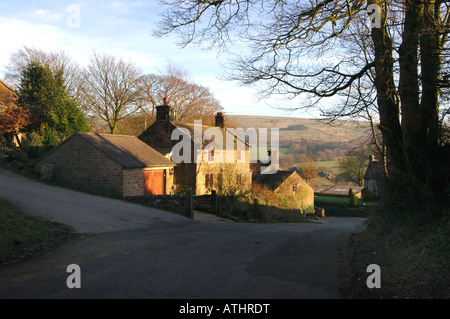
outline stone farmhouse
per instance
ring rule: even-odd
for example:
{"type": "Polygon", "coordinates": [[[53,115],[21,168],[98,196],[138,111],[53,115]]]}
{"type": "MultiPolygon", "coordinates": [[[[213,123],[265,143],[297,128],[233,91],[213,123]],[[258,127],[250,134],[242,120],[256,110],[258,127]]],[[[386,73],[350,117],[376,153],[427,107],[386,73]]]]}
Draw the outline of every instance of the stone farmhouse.
{"type": "Polygon", "coordinates": [[[258,176],[255,180],[255,182],[268,187],[269,189],[273,190],[276,194],[292,196],[296,201],[302,209],[310,206],[314,206],[314,189],[295,171],[280,170],[273,174],[262,174],[258,176]]]}
{"type": "Polygon", "coordinates": [[[189,189],[193,190],[195,195],[209,194],[213,190],[223,194],[240,193],[250,190],[252,182],[252,176],[250,168],[250,148],[248,144],[241,140],[231,131],[225,127],[225,120],[222,112],[217,113],[214,127],[196,124],[186,124],[173,122],[170,117],[170,107],[166,98],[163,105],[157,106],[156,121],[141,134],[138,138],[165,156],[175,161],[173,151],[177,151],[187,159],[177,163],[174,169],[174,182],[179,193],[189,189]],[[181,140],[172,140],[172,133],[177,129],[184,132],[184,136],[188,141],[189,148],[179,151],[176,146],[181,140]],[[214,135],[214,139],[206,134],[210,128],[214,128],[220,132],[223,147],[216,147],[208,148],[209,144],[219,138],[214,135]],[[228,148],[224,151],[227,141],[231,141],[232,149],[228,148]],[[200,133],[201,137],[200,141],[194,137],[200,133]],[[244,147],[238,147],[238,141],[244,144],[244,147]],[[187,150],[188,154],[181,154],[187,150]]]}
{"type": "Polygon", "coordinates": [[[75,133],[48,153],[35,164],[36,171],[40,172],[43,178],[52,178],[68,182],[69,184],[121,195],[125,197],[130,196],[173,194],[173,173],[174,163],[149,146],[133,136],[86,133],[75,133]]]}

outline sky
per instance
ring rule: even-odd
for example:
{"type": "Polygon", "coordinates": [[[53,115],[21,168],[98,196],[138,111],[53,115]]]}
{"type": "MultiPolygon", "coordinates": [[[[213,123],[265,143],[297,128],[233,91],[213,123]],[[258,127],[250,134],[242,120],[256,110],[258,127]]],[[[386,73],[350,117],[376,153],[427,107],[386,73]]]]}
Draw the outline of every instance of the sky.
{"type": "Polygon", "coordinates": [[[0,79],[4,80],[6,70],[11,54],[26,46],[50,51],[65,50],[73,60],[83,66],[87,65],[90,56],[94,50],[99,53],[104,53],[133,62],[146,73],[162,74],[169,63],[184,68],[195,83],[209,88],[222,105],[226,114],[302,117],[318,117],[318,114],[300,112],[288,113],[278,108],[288,106],[288,101],[278,100],[259,101],[256,97],[256,90],[248,87],[242,87],[238,83],[219,79],[225,71],[224,65],[227,61],[227,57],[212,50],[207,50],[196,47],[181,48],[176,44],[177,40],[175,34],[164,38],[156,38],[152,34],[165,9],[155,0],[141,1],[71,0],[67,1],[46,0],[9,1],[0,0],[0,28],[2,36],[0,55],[0,79]]]}

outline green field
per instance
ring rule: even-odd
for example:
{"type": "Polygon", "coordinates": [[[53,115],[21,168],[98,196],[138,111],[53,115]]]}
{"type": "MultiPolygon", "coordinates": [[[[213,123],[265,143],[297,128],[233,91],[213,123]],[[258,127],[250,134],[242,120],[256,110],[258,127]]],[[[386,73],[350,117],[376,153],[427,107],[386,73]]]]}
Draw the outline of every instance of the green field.
{"type": "MultiPolygon", "coordinates": [[[[316,161],[318,162],[314,162],[314,163],[320,171],[321,171],[325,170],[330,171],[335,174],[338,174],[342,172],[342,171],[339,166],[341,162],[337,161],[316,161]]],[[[301,165],[301,163],[297,163],[292,165],[288,168],[292,168],[296,167],[299,168],[301,165]]]]}
{"type": "MultiPolygon", "coordinates": [[[[326,196],[314,196],[315,202],[322,202],[332,204],[339,204],[348,203],[349,199],[348,197],[327,196],[326,196]]],[[[367,206],[371,206],[376,204],[376,202],[371,201],[367,201],[360,199],[358,199],[358,205],[367,206]]]]}
{"type": "Polygon", "coordinates": [[[315,165],[320,168],[325,168],[323,167],[332,168],[338,168],[340,164],[340,162],[338,161],[318,161],[314,163],[316,164],[315,165]]]}

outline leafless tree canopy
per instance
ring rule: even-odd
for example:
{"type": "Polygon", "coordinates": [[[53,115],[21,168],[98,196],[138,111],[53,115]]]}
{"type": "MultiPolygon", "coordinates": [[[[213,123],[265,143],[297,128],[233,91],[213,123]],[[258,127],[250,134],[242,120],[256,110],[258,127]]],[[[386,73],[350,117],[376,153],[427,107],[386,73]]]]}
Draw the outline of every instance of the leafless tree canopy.
{"type": "Polygon", "coordinates": [[[280,94],[288,98],[301,97],[298,108],[319,107],[329,118],[353,115],[363,116],[378,123],[377,129],[381,132],[381,141],[378,145],[384,164],[389,160],[391,166],[439,193],[439,188],[449,183],[449,173],[442,174],[437,167],[444,165],[435,158],[443,158],[442,131],[438,114],[448,114],[449,72],[449,58],[450,2],[443,0],[260,0],[162,0],[168,11],[155,34],[161,36],[172,32],[179,33],[181,45],[206,42],[212,47],[239,51],[231,67],[229,78],[247,85],[258,85],[262,96],[280,94]],[[326,98],[334,97],[332,106],[323,107],[326,98]],[[243,44],[248,44],[246,50],[241,48],[243,44]]]}
{"type": "Polygon", "coordinates": [[[71,59],[67,52],[60,50],[50,52],[31,47],[24,46],[24,47],[11,55],[9,62],[5,67],[7,71],[6,75],[6,79],[11,86],[17,87],[19,83],[23,72],[27,67],[31,61],[36,61],[43,65],[48,65],[53,74],[62,74],[66,86],[69,93],[72,97],[77,97],[79,92],[78,93],[79,84],[81,80],[81,67],[71,59]]]}
{"type": "MultiPolygon", "coordinates": [[[[317,106],[321,99],[327,97],[342,97],[333,109],[328,108],[322,109],[326,116],[345,116],[355,114],[364,115],[367,107],[376,101],[376,92],[374,88],[375,54],[375,45],[371,35],[372,31],[367,10],[367,5],[376,4],[382,7],[382,29],[392,46],[392,58],[394,63],[398,61],[398,52],[402,39],[402,29],[406,13],[404,1],[293,0],[289,1],[269,0],[206,0],[161,0],[162,4],[168,7],[168,11],[155,34],[161,36],[173,32],[178,33],[181,45],[205,43],[220,49],[229,49],[234,52],[234,44],[239,44],[239,54],[230,67],[229,78],[247,85],[259,85],[262,97],[280,93],[288,98],[302,97],[298,108],[317,106]],[[248,44],[248,54],[242,54],[241,44],[248,44]]],[[[442,7],[439,11],[434,13],[442,36],[441,43],[443,47],[448,48],[446,37],[448,30],[448,4],[444,1],[436,1],[436,7],[442,7]]],[[[441,82],[442,88],[448,83],[448,77],[441,82]]],[[[415,1],[423,4],[431,1],[415,1]]]]}
{"type": "Polygon", "coordinates": [[[142,108],[140,103],[142,90],[141,80],[142,74],[141,70],[132,63],[114,57],[106,54],[99,54],[94,52],[91,58],[90,63],[85,70],[81,90],[85,109],[89,112],[98,116],[102,119],[107,122],[111,133],[114,134],[119,121],[139,111],[142,108]]]}
{"type": "Polygon", "coordinates": [[[204,124],[212,125],[213,117],[215,113],[223,109],[219,102],[209,88],[196,84],[189,76],[188,72],[182,68],[169,64],[162,75],[150,74],[143,77],[144,89],[144,97],[152,109],[151,112],[153,118],[155,105],[161,104],[164,98],[168,98],[172,113],[171,117],[175,122],[193,123],[194,120],[202,120],[204,124]]]}

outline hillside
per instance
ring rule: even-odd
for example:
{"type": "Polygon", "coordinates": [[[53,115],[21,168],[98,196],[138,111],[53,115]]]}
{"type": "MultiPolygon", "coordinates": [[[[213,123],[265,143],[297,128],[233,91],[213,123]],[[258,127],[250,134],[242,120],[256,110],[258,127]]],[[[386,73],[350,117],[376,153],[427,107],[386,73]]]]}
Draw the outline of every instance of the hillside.
{"type": "Polygon", "coordinates": [[[335,121],[332,125],[325,121],[313,119],[286,117],[254,116],[248,115],[229,115],[228,117],[232,122],[233,126],[237,127],[248,128],[252,127],[257,128],[280,128],[280,143],[285,140],[292,141],[297,140],[300,138],[316,141],[320,143],[325,142],[339,142],[343,143],[365,141],[369,136],[369,124],[362,122],[351,122],[335,121]]]}
{"type": "Polygon", "coordinates": [[[301,155],[304,154],[310,156],[317,161],[337,161],[351,149],[358,148],[362,145],[370,141],[370,127],[368,123],[352,121],[336,121],[331,124],[323,120],[289,117],[252,116],[250,115],[229,115],[229,126],[235,127],[248,128],[279,128],[280,158],[281,162],[284,167],[295,167],[301,160],[301,155]]]}

